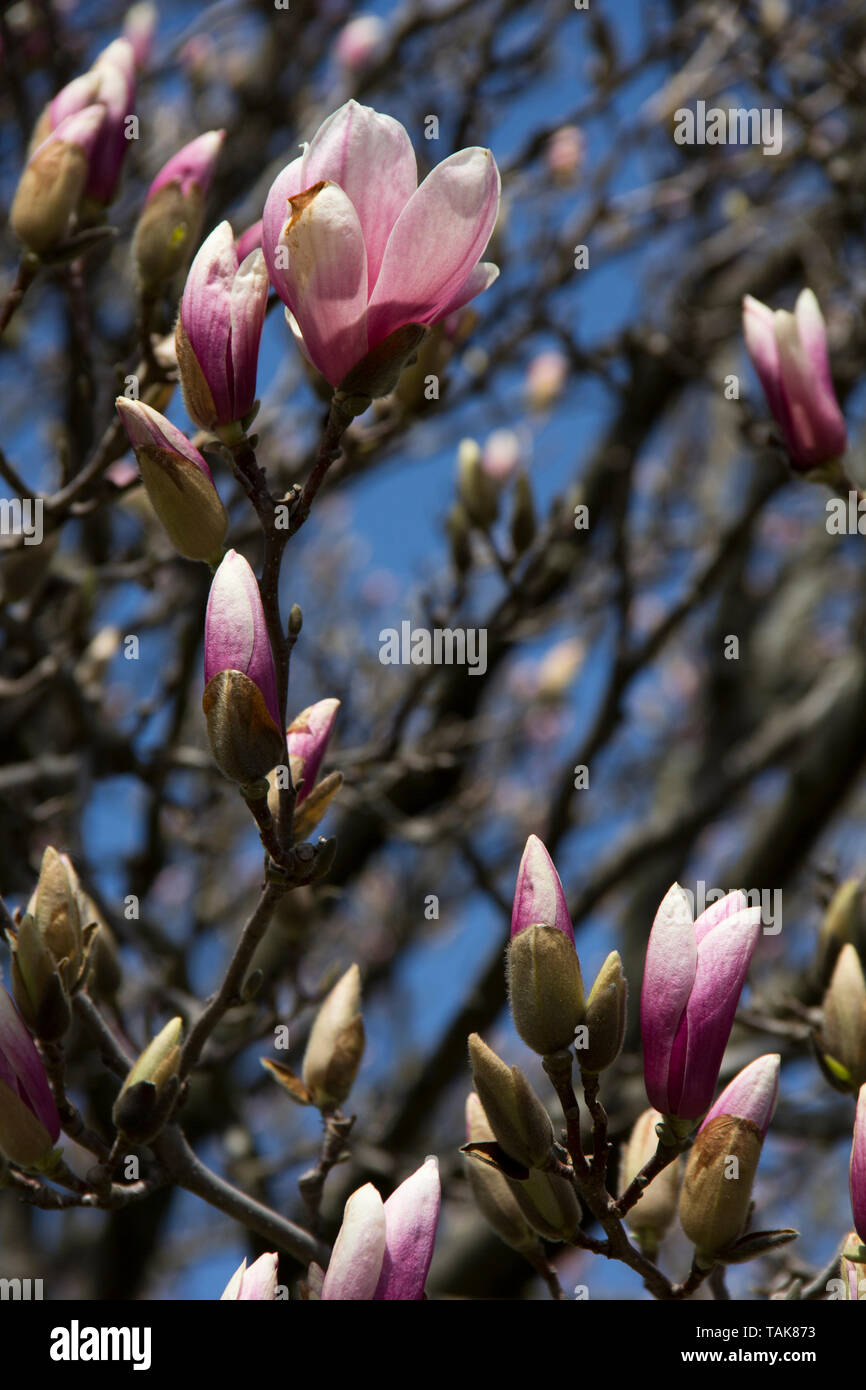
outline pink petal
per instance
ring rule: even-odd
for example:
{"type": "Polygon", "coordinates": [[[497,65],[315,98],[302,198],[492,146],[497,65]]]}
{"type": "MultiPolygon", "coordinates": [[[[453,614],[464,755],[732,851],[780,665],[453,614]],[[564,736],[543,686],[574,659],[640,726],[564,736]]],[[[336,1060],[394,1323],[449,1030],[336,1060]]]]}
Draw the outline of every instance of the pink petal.
{"type": "Polygon", "coordinates": [[[698,945],[708,933],[726,919],[748,908],[749,904],[747,897],[742,891],[738,890],[712,902],[696,919],[694,924],[696,941],[698,945]]]}
{"type": "Polygon", "coordinates": [[[262,247],[262,238],[263,222],[261,218],[260,220],[248,228],[236,240],[236,253],[240,264],[251,252],[262,247]]]}
{"type": "Polygon", "coordinates": [[[756,1125],[765,1136],[777,1103],[780,1065],[780,1054],[768,1054],[757,1059],[742,1070],[723,1091],[704,1119],[701,1130],[713,1119],[721,1115],[734,1116],[749,1120],[756,1125]]]}
{"type": "Polygon", "coordinates": [[[759,906],[746,909],[724,920],[705,936],[697,948],[697,963],[694,982],[687,1006],[687,1036],[681,1095],[670,1097],[675,1105],[674,1114],[697,1119],[709,1106],[745,979],[760,931],[761,910],[759,906]]]}
{"type": "Polygon", "coordinates": [[[220,1301],[269,1301],[275,1299],[277,1279],[278,1257],[277,1253],[266,1253],[261,1256],[247,1269],[245,1259],[232,1277],[221,1296],[220,1301]]]}
{"type": "Polygon", "coordinates": [[[336,386],[367,351],[366,316],[367,288],[366,255],[360,222],[351,201],[335,183],[321,183],[291,199],[292,216],[279,238],[286,250],[288,267],[282,276],[288,304],[298,322],[310,358],[330,383],[336,386]]]}
{"type": "Polygon", "coordinates": [[[401,1184],[385,1203],[386,1245],[380,1278],[374,1296],[375,1300],[398,1301],[418,1301],[423,1298],[424,1288],[432,1257],[441,1198],[441,1188],[436,1157],[429,1157],[421,1167],[401,1184]]]}
{"type": "Polygon", "coordinates": [[[519,867],[513,903],[511,937],[533,924],[553,925],[566,933],[573,943],[574,936],[565,896],[560,879],[547,849],[537,836],[529,835],[519,867]]]}
{"type": "Polygon", "coordinates": [[[123,397],[117,397],[116,404],[132,447],[154,447],[178,453],[199,468],[212,483],[212,473],[205,459],[180,430],[165,417],[144,402],[123,397]]]}
{"type": "Polygon", "coordinates": [[[437,321],[447,317],[461,308],[492,285],[499,276],[500,272],[498,266],[490,262],[481,262],[475,268],[453,298],[437,314],[437,321]]]}
{"type": "Polygon", "coordinates": [[[381,1197],[372,1184],[367,1184],[351,1195],[345,1206],[343,1222],[335,1243],[323,1284],[321,1298],[326,1301],[369,1301],[374,1297],[382,1266],[386,1241],[386,1217],[381,1197]]]}
{"type": "Polygon", "coordinates": [[[294,718],[287,732],[288,753],[291,759],[299,759],[303,765],[299,776],[304,780],[296,799],[296,806],[301,804],[313,787],[331,735],[336,715],[341,703],[338,699],[326,698],[307,708],[294,718]]]}
{"type": "Polygon", "coordinates": [[[168,183],[177,182],[185,196],[189,193],[193,184],[197,185],[203,194],[207,193],[225,136],[225,130],[216,130],[204,133],[183,147],[167,161],[150,186],[146,201],[150,200],[157,191],[168,183]]]}
{"type": "Polygon", "coordinates": [[[351,100],[330,116],[319,129],[302,157],[301,188],[309,188],[324,180],[337,184],[352,202],[358,216],[367,252],[368,294],[376,283],[389,235],[398,217],[417,188],[417,167],[413,148],[405,128],[393,118],[351,100]]]}
{"type": "Polygon", "coordinates": [[[302,156],[298,156],[280,172],[270,189],[265,203],[261,227],[261,247],[264,254],[271,284],[285,304],[289,304],[285,282],[285,270],[277,266],[277,253],[281,236],[291,216],[290,200],[302,191],[301,176],[302,156]]]}
{"type": "Polygon", "coordinates": [[[435,168],[409,200],[393,227],[370,301],[368,320],[369,345],[373,346],[407,322],[433,322],[456,297],[477,264],[493,230],[499,206],[500,180],[497,167],[490,151],[475,147],[454,153],[435,168]]]}
{"type": "Polygon", "coordinates": [[[235,274],[230,295],[231,354],[233,401],[233,419],[242,419],[249,413],[255,401],[259,346],[265,317],[269,285],[265,261],[261,250],[255,249],[248,255],[235,274]]]}
{"type": "Polygon", "coordinates": [[[781,371],[774,322],[774,312],[767,306],[748,295],[743,299],[743,328],[746,346],[760,381],[773,416],[781,423],[782,417],[787,417],[781,381],[781,371]]]}
{"type": "Polygon", "coordinates": [[[233,419],[233,395],[228,378],[229,349],[232,309],[232,291],[237,265],[233,234],[229,222],[223,221],[209,235],[195,256],[186,281],[181,304],[181,322],[212,394],[218,419],[233,419]]]}
{"type": "Polygon", "coordinates": [[[644,1057],[644,1071],[647,1094],[652,1105],[663,1113],[672,1113],[669,1079],[672,1049],[685,1014],[695,980],[698,952],[689,898],[679,884],[674,884],[663,899],[652,925],[646,954],[641,999],[641,1023],[644,1057]]]}

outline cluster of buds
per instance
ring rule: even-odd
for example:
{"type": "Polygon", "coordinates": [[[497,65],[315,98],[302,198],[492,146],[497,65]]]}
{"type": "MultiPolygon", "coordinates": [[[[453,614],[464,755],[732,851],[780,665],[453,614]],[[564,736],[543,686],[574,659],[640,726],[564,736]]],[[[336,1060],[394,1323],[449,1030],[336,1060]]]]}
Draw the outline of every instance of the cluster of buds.
{"type": "Polygon", "coordinates": [[[30,250],[42,255],[68,239],[76,220],[85,225],[97,219],[114,197],[127,144],[126,121],[134,101],[136,68],[134,47],[126,37],[113,41],[96,59],[91,69],[65,86],[42,112],[32,137],[28,161],[17,188],[10,216],[13,230],[30,250]]]}
{"type": "Polygon", "coordinates": [[[171,1020],[149,1044],[131,1068],[114,1103],[113,1118],[119,1133],[134,1143],[148,1143],[162,1129],[174,1106],[180,1086],[178,1074],[181,1054],[182,1019],[178,1017],[171,1020]]]}
{"type": "Polygon", "coordinates": [[[653,923],[646,953],[641,1002],[641,1021],[646,1089],[650,1103],[670,1121],[675,1132],[687,1133],[710,1106],[742,989],[760,931],[761,907],[750,907],[744,893],[735,892],[712,904],[694,921],[689,896],[675,883],[664,897],[653,923]]]}
{"type": "Polygon", "coordinates": [[[350,100],[327,119],[301,154],[279,174],[266,198],[262,244],[272,285],[288,308],[289,321],[308,358],[329,384],[359,401],[389,394],[428,326],[442,320],[487,288],[498,275],[497,267],[478,262],[492,233],[499,206],[500,178],[490,150],[475,148],[459,151],[439,164],[418,188],[415,155],[408,134],[400,122],[350,100]]]}
{"type": "Polygon", "coordinates": [[[49,846],[44,851],[38,883],[16,933],[8,939],[12,952],[12,988],[19,1010],[35,1034],[45,1041],[56,1041],[64,1035],[70,1023],[70,998],[84,982],[98,925],[69,858],[49,846]]]}
{"type": "Polygon", "coordinates": [[[212,583],[206,612],[204,667],[205,686],[203,704],[209,740],[216,763],[225,776],[243,787],[261,782],[279,761],[283,750],[282,721],[278,704],[276,676],[258,584],[246,559],[230,549],[217,570],[212,583]]]}
{"type": "Polygon", "coordinates": [[[835,395],[830,370],[825,323],[814,292],[805,288],[797,298],[794,313],[772,309],[748,295],[743,302],[743,328],[747,348],[760,381],[769,407],[782,434],[792,467],[800,472],[831,476],[847,446],[846,424],[835,395]]]}
{"type": "Polygon", "coordinates": [[[186,145],[167,162],[151,184],[133,236],[133,257],[143,297],[153,296],[187,266],[202,229],[205,202],[225,135],[224,130],[206,132],[186,145]]]}
{"type": "Polygon", "coordinates": [[[144,402],[122,396],[117,398],[116,405],[133,449],[148,497],[175,548],[188,558],[205,562],[216,568],[222,558],[228,518],[206,461],[181,431],[165,417],[144,402]]]}
{"type": "Polygon", "coordinates": [[[60,1119],[42,1062],[25,1025],[6,991],[0,985],[0,1156],[23,1169],[50,1170],[57,1157],[54,1147],[60,1135],[60,1119]]]}
{"type": "Polygon", "coordinates": [[[562,1241],[570,1239],[580,1223],[580,1213],[572,1184],[555,1171],[557,1152],[552,1124],[546,1108],[519,1067],[509,1067],[474,1033],[469,1039],[470,1060],[483,1124],[492,1132],[493,1139],[471,1140],[463,1148],[464,1154],[475,1163],[491,1166],[496,1174],[502,1175],[521,1213],[532,1229],[549,1240],[562,1241]]]}
{"type": "Polygon", "coordinates": [[[361,1009],[361,979],[358,964],[353,964],[338,981],[322,1003],[310,1033],[303,1061],[300,1079],[283,1063],[266,1058],[260,1060],[296,1103],[314,1105],[326,1116],[333,1114],[348,1099],[356,1078],[364,1052],[365,1034],[361,1009]]]}
{"type": "MultiPolygon", "coordinates": [[[[296,793],[293,826],[295,840],[305,840],[315,830],[342,784],[343,776],[339,770],[332,771],[318,783],[316,779],[331,737],[340,701],[334,698],[325,698],[306,708],[293,718],[287,730],[287,743],[291,781],[296,793]]],[[[269,807],[275,820],[279,814],[279,786],[278,769],[269,774],[269,807]]]]}

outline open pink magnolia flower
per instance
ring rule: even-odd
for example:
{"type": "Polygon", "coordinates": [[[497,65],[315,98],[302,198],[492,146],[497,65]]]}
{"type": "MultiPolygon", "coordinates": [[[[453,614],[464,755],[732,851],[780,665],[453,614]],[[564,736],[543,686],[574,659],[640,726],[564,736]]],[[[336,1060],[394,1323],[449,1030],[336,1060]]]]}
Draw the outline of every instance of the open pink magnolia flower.
{"type": "Polygon", "coordinates": [[[324,1279],[321,1299],[331,1301],[420,1301],[424,1295],[424,1287],[432,1258],[441,1197],[437,1159],[429,1157],[421,1167],[401,1184],[384,1203],[372,1183],[360,1188],[347,1200],[343,1220],[324,1279]]]}
{"type": "Polygon", "coordinates": [[[782,433],[793,468],[808,471],[837,459],[844,454],[847,443],[846,424],[835,395],[830,372],[825,323],[813,290],[804,289],[797,298],[794,313],[775,311],[748,295],[743,300],[743,327],[747,348],[760,380],[770,409],[782,433]]]}
{"type": "Polygon", "coordinates": [[[490,150],[471,146],[444,159],[418,187],[415,155],[406,129],[395,119],[350,100],[325,121],[303,153],[278,174],[264,206],[262,246],[272,284],[287,306],[310,360],[334,387],[373,348],[405,324],[432,324],[442,319],[486,289],[498,276],[497,266],[479,262],[494,227],[499,206],[500,177],[490,150]]]}
{"type": "Polygon", "coordinates": [[[689,896],[675,883],[664,897],[654,920],[647,948],[641,1002],[641,1017],[645,1082],[649,1103],[665,1115],[697,1120],[710,1105],[741,992],[760,930],[761,906],[749,907],[745,894],[737,891],[711,904],[694,922],[689,896]]]}

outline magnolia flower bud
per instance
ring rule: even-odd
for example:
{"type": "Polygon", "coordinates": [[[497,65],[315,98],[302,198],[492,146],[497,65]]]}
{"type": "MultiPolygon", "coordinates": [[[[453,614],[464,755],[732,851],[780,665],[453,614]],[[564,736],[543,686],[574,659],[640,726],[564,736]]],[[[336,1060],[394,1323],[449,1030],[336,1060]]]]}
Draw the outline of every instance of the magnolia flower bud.
{"type": "Polygon", "coordinates": [[[525,390],[529,405],[535,411],[544,411],[550,408],[560,396],[567,380],[569,369],[568,358],[561,352],[554,349],[540,353],[532,359],[526,374],[525,390]]]}
{"type": "Polygon", "coordinates": [[[483,467],[481,449],[475,440],[467,438],[460,442],[457,454],[459,499],[467,516],[471,522],[483,530],[489,529],[497,519],[499,504],[499,488],[496,481],[483,467]]]}
{"type": "Polygon", "coordinates": [[[203,705],[213,757],[226,777],[244,786],[264,778],[278,763],[283,750],[274,666],[258,585],[246,559],[231,549],[220,564],[211,587],[205,622],[205,687],[203,705]]]}
{"type": "Polygon", "coordinates": [[[142,1053],[129,1072],[114,1103],[113,1117],[118,1130],[133,1142],[146,1143],[159,1132],[173,1107],[179,1087],[178,1074],[180,1059],[180,1041],[183,1025],[181,1017],[176,1017],[167,1024],[142,1053]]]}
{"type": "Polygon", "coordinates": [[[572,1183],[558,1174],[532,1170],[527,1180],[506,1179],[519,1208],[533,1229],[548,1240],[563,1241],[571,1239],[580,1223],[580,1209],[572,1183]]]}
{"type": "Polygon", "coordinates": [[[321,1006],[310,1034],[303,1062],[302,1077],[315,1105],[321,1110],[328,1111],[340,1105],[348,1098],[359,1069],[364,1050],[365,1036],[362,1016],[360,1010],[361,984],[359,967],[354,963],[332,989],[321,1006]]]}
{"type": "MultiPolygon", "coordinates": [[[[647,1256],[654,1259],[662,1238],[668,1229],[676,1212],[682,1163],[679,1157],[661,1171],[643,1191],[636,1205],[630,1209],[626,1218],[630,1230],[647,1256]]],[[[619,1189],[622,1195],[640,1171],[655,1155],[658,1144],[656,1126],[663,1118],[659,1111],[651,1108],[641,1113],[634,1125],[623,1155],[619,1189]]]]}
{"type": "Polygon", "coordinates": [[[354,1192],[346,1203],[343,1220],[321,1288],[321,1300],[328,1301],[419,1301],[424,1298],[424,1286],[432,1257],[441,1197],[437,1160],[430,1158],[397,1188],[384,1204],[371,1183],[354,1192]]]}
{"type": "Polygon", "coordinates": [[[17,933],[10,943],[12,951],[11,976],[14,999],[21,1014],[36,1036],[46,1041],[57,1041],[66,1034],[71,1018],[69,1001],[54,959],[32,916],[26,914],[22,920],[17,933]]]}
{"type": "Polygon", "coordinates": [[[823,1004],[823,1020],[820,1034],[815,1040],[816,1050],[823,1072],[835,1089],[855,1094],[866,1081],[866,981],[860,959],[854,946],[846,943],[840,951],[823,1004]]]}
{"type": "Polygon", "coordinates": [[[67,239],[71,229],[70,224],[79,207],[88,179],[89,161],[104,121],[104,108],[100,105],[90,105],[63,120],[33,151],[21,176],[11,208],[10,221],[15,234],[30,249],[41,254],[49,251],[67,239]]]}
{"type": "MultiPolygon", "coordinates": [[[[464,1159],[465,1173],[480,1211],[493,1229],[508,1246],[524,1252],[540,1252],[541,1247],[536,1233],[523,1214],[504,1174],[490,1164],[478,1161],[467,1155],[464,1159]]],[[[471,1091],[466,1102],[466,1129],[468,1142],[486,1142],[496,1138],[478,1095],[471,1091]]]]}
{"type": "Polygon", "coordinates": [[[201,428],[212,432],[240,423],[249,415],[254,405],[259,347],[268,293],[268,281],[262,252],[256,249],[239,264],[231,227],[225,220],[210,234],[197,253],[187,277],[176,327],[175,344],[184,400],[189,417],[201,428]]]}
{"type": "Polygon", "coordinates": [[[26,1169],[50,1169],[55,1157],[54,1146],[60,1134],[60,1120],[42,1062],[24,1025],[6,991],[0,986],[0,1154],[13,1164],[26,1169]]]}
{"type": "Polygon", "coordinates": [[[296,811],[312,791],[333,730],[335,719],[341,703],[338,699],[326,698],[301,711],[292,721],[287,730],[287,741],[293,785],[297,788],[296,811]]]}
{"type": "Polygon", "coordinates": [[[147,0],[142,0],[132,5],[124,17],[123,36],[131,45],[136,65],[140,69],[146,66],[150,56],[158,16],[156,6],[147,0]]]}
{"type": "Polygon", "coordinates": [[[384,21],[377,15],[360,15],[346,23],[340,31],[335,42],[334,51],[338,63],[349,72],[358,73],[375,61],[382,49],[387,35],[387,29],[384,21]]]}
{"type": "Polygon", "coordinates": [[[844,454],[847,444],[846,424],[834,392],[830,370],[825,323],[816,297],[810,289],[805,289],[798,296],[793,314],[780,310],[775,312],[749,295],[743,300],[743,326],[747,349],[760,379],[770,409],[782,433],[793,469],[808,472],[834,463],[844,454]]]}
{"type": "Polygon", "coordinates": [[[529,837],[521,861],[515,891],[507,966],[511,1011],[517,1031],[528,1046],[543,1056],[571,1047],[577,1027],[584,1017],[583,982],[565,897],[557,872],[542,842],[534,835],[529,837]]]}
{"type": "Polygon", "coordinates": [[[745,894],[736,891],[713,903],[693,922],[689,897],[679,885],[674,883],[659,908],[651,930],[646,954],[641,1003],[645,1082],[649,1101],[665,1115],[697,1120],[710,1105],[741,992],[760,930],[761,907],[749,908],[745,894]]]}
{"type": "Polygon", "coordinates": [[[275,1299],[278,1269],[278,1256],[276,1252],[263,1254],[247,1269],[246,1258],[233,1275],[220,1297],[220,1301],[269,1301],[275,1299]]]}
{"type": "Polygon", "coordinates": [[[775,1054],[758,1058],[735,1077],[706,1116],[689,1153],[679,1205],[680,1222],[686,1235],[694,1243],[699,1263],[712,1263],[730,1247],[743,1232],[750,1206],[751,1190],[764,1138],[775,1107],[778,1092],[779,1056],[775,1054]]]}
{"type": "Polygon", "coordinates": [[[223,545],[228,525],[228,516],[216,490],[209,467],[200,453],[171,422],[143,402],[121,396],[117,398],[116,405],[133,448],[149,499],[175,548],[187,558],[204,561],[216,567],[223,556],[223,545]]]}
{"type": "Polygon", "coordinates": [[[498,1142],[508,1155],[527,1168],[543,1168],[550,1158],[554,1139],[553,1127],[546,1109],[519,1068],[509,1068],[482,1040],[479,1035],[473,1033],[469,1039],[469,1048],[475,1086],[485,1113],[498,1142]]]}
{"type": "MultiPolygon", "coordinates": [[[[36,932],[53,962],[65,992],[70,995],[82,982],[88,961],[89,949],[94,929],[90,923],[82,927],[81,915],[82,895],[78,879],[69,857],[49,846],[44,850],[37,887],[27,906],[27,912],[34,920],[36,932]]],[[[18,966],[24,971],[35,968],[36,957],[29,928],[25,936],[25,958],[18,966]]]]}
{"type": "Polygon", "coordinates": [[[842,946],[847,943],[853,944],[862,959],[866,959],[866,897],[863,880],[852,878],[841,883],[836,890],[825,912],[820,929],[817,953],[816,970],[819,983],[824,990],[828,986],[842,946]]]}
{"type": "Polygon", "coordinates": [[[615,1061],[623,1045],[626,1023],[627,986],[618,952],[614,951],[608,955],[594,983],[586,1004],[585,1024],[587,1039],[586,1047],[576,1046],[576,1055],[582,1071],[589,1073],[599,1073],[615,1061]]]}
{"type": "Polygon", "coordinates": [[[200,235],[204,211],[204,204],[225,135],[223,130],[206,132],[185,146],[169,160],[151,184],[133,237],[133,256],[141,288],[146,295],[155,293],[187,265],[200,235]]]}

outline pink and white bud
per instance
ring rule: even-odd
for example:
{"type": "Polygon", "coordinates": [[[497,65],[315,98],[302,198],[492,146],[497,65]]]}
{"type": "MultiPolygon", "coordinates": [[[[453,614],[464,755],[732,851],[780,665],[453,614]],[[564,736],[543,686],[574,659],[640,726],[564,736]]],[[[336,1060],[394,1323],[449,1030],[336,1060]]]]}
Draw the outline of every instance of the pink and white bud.
{"type": "Polygon", "coordinates": [[[276,1296],[278,1265],[278,1253],[264,1253],[248,1269],[246,1258],[233,1275],[220,1297],[220,1301],[272,1301],[276,1296]]]}
{"type": "Polygon", "coordinates": [[[255,250],[239,263],[230,223],[224,221],[211,233],[195,256],[185,284],[176,332],[176,347],[185,404],[191,419],[203,429],[216,430],[244,420],[251,412],[255,399],[258,353],[268,294],[268,282],[262,251],[255,250]]]}
{"type": "Polygon", "coordinates": [[[534,923],[558,928],[574,943],[574,933],[562,884],[551,858],[541,840],[536,835],[530,835],[526,843],[519,867],[513,902],[511,939],[534,923]]]}
{"type": "Polygon", "coordinates": [[[497,267],[479,263],[496,221],[500,192],[499,172],[490,151],[476,147],[460,151],[440,163],[418,188],[415,156],[408,134],[400,122],[351,100],[328,118],[305,149],[275,180],[265,204],[262,245],[271,282],[297,323],[309,358],[330,384],[337,387],[370,352],[401,329],[439,322],[488,287],[498,275],[497,267]]]}
{"type": "Polygon", "coordinates": [[[91,161],[104,125],[105,111],[101,104],[92,104],[65,117],[32,152],[20,178],[10,213],[10,222],[17,237],[29,248],[38,253],[47,252],[67,239],[86,189],[91,161]]]}
{"type": "Polygon", "coordinates": [[[524,449],[520,439],[515,431],[508,429],[498,429],[490,433],[485,441],[481,456],[481,467],[486,474],[498,482],[504,482],[515,473],[523,461],[524,449]]]}
{"type": "Polygon", "coordinates": [[[186,266],[200,235],[206,198],[225,135],[224,130],[206,132],[186,145],[167,162],[151,184],[134,235],[133,252],[140,283],[146,292],[154,293],[186,266]]]}
{"type": "Polygon", "coordinates": [[[699,1119],[710,1105],[741,992],[760,930],[761,907],[749,907],[744,893],[735,892],[712,904],[693,922],[689,896],[675,883],[661,904],[651,930],[646,956],[641,1002],[641,1017],[645,1081],[649,1102],[665,1115],[686,1119],[699,1119]]]}
{"type": "Polygon", "coordinates": [[[769,1054],[760,1057],[745,1067],[727,1086],[707,1114],[700,1127],[698,1133],[706,1129],[718,1116],[731,1116],[749,1121],[765,1137],[777,1104],[780,1066],[779,1054],[769,1054]]]}
{"type": "Polygon", "coordinates": [[[0,1153],[10,1162],[24,1168],[38,1168],[50,1162],[55,1144],[60,1134],[60,1120],[42,1062],[26,1027],[7,992],[0,985],[0,1153]]]}
{"type": "Polygon", "coordinates": [[[846,424],[835,395],[831,377],[825,325],[816,297],[810,289],[804,289],[797,298],[794,313],[775,311],[748,295],[743,300],[743,328],[747,348],[760,380],[770,409],[781,432],[794,470],[807,472],[835,462],[844,454],[847,444],[846,424]]]}
{"type": "Polygon", "coordinates": [[[547,166],[557,183],[568,185],[579,170],[584,159],[586,144],[584,135],[578,127],[571,125],[565,125],[556,130],[550,137],[546,146],[545,157],[547,166]]]}
{"type": "Polygon", "coordinates": [[[373,1298],[378,1301],[419,1301],[423,1299],[426,1280],[432,1258],[441,1200],[441,1187],[436,1157],[431,1156],[391,1194],[384,1204],[385,1228],[385,1248],[380,1276],[373,1298]]]}
{"type": "Polygon", "coordinates": [[[190,559],[205,561],[215,566],[221,560],[228,523],[228,516],[216,490],[210,470],[203,456],[170,421],[142,401],[118,397],[116,404],[137,460],[144,484],[154,509],[178,551],[190,559]]]}
{"type": "Polygon", "coordinates": [[[225,776],[242,786],[259,783],[277,764],[284,748],[274,666],[258,584],[246,560],[231,549],[220,564],[211,587],[205,622],[205,689],[202,703],[214,759],[225,776]]]}
{"type": "Polygon", "coordinates": [[[332,733],[335,720],[341,702],[334,698],[326,698],[305,709],[293,719],[287,730],[287,740],[293,785],[299,786],[296,802],[296,808],[301,805],[313,788],[332,733]]]}
{"type": "Polygon", "coordinates": [[[549,409],[561,395],[568,377],[569,367],[568,359],[561,351],[551,349],[538,354],[530,362],[525,381],[525,390],[528,403],[532,409],[540,412],[549,409]]]}
{"type": "Polygon", "coordinates": [[[421,1301],[433,1251],[441,1196],[437,1160],[431,1157],[396,1189],[384,1204],[373,1184],[367,1184],[353,1194],[346,1203],[343,1222],[335,1244],[322,1287],[321,1298],[328,1301],[421,1301]]]}
{"type": "Polygon", "coordinates": [[[383,49],[387,33],[385,22],[377,15],[360,15],[346,24],[337,36],[334,52],[339,65],[347,71],[353,73],[361,72],[377,59],[383,49]]]}

